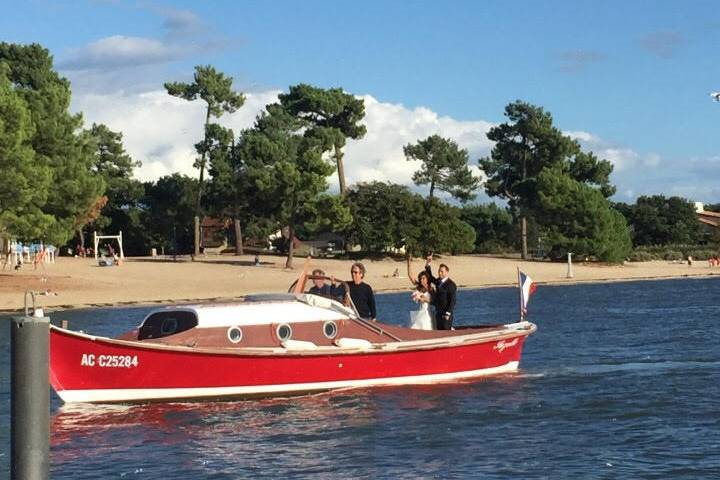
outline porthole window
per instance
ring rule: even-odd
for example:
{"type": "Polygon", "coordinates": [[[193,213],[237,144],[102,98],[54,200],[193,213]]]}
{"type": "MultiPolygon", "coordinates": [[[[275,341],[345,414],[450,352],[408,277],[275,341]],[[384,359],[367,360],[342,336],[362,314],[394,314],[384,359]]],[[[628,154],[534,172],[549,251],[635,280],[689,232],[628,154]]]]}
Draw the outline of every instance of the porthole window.
{"type": "Polygon", "coordinates": [[[333,321],[326,321],[323,326],[323,332],[325,337],[329,339],[333,339],[337,336],[338,330],[336,323],[333,321]]]}
{"type": "Polygon", "coordinates": [[[282,324],[277,327],[276,331],[277,337],[278,337],[280,341],[286,341],[291,339],[292,335],[292,328],[287,324],[282,324]]]}
{"type": "Polygon", "coordinates": [[[238,327],[237,326],[233,326],[229,328],[227,332],[227,336],[230,342],[236,344],[240,342],[242,340],[243,336],[242,330],[238,327]]]}
{"type": "Polygon", "coordinates": [[[163,336],[172,334],[176,332],[178,328],[178,321],[175,317],[170,317],[164,319],[161,325],[161,335],[163,336]]]}

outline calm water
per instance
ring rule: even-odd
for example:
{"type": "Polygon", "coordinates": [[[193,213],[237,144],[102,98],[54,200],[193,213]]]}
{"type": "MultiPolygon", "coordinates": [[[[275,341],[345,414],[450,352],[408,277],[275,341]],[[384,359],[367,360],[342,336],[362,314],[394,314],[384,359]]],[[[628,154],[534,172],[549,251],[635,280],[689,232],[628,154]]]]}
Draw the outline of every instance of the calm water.
{"type": "MultiPolygon", "coordinates": [[[[205,479],[262,478],[607,478],[718,478],[720,467],[720,338],[716,323],[720,316],[720,279],[682,280],[548,287],[542,285],[531,301],[531,318],[540,328],[527,342],[519,373],[469,383],[365,390],[283,399],[218,403],[184,403],[113,407],[65,407],[52,393],[52,479],[139,478],[201,478],[205,479]]],[[[492,323],[514,319],[517,311],[517,289],[463,290],[459,295],[458,323],[492,323]]],[[[114,335],[138,323],[146,309],[65,312],[53,315],[53,320],[70,319],[72,327],[93,333],[114,335]]],[[[5,321],[0,328],[0,477],[9,477],[9,327],[5,321]]],[[[405,293],[378,297],[380,318],[405,317],[412,304],[405,293]]]]}

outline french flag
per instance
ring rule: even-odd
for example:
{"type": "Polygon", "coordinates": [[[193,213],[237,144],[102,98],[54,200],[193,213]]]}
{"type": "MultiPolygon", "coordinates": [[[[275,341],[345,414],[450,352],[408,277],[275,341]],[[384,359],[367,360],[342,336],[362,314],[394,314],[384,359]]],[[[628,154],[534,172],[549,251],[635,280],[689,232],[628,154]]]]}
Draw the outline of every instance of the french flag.
{"type": "Polygon", "coordinates": [[[527,307],[529,300],[530,296],[537,290],[537,286],[529,276],[518,270],[519,278],[520,294],[520,298],[521,316],[524,318],[527,314],[527,307]]]}

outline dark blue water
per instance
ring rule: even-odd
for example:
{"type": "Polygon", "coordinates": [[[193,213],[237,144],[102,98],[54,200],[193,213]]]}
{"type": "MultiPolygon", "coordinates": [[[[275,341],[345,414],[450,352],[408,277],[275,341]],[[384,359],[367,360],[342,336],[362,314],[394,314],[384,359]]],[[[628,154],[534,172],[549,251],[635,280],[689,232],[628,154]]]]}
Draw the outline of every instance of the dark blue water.
{"type": "MultiPolygon", "coordinates": [[[[54,393],[52,403],[52,479],[136,478],[141,479],[180,478],[225,479],[244,478],[549,478],[615,478],[679,479],[718,478],[720,474],[720,337],[717,326],[720,315],[720,279],[684,279],[668,281],[541,287],[531,301],[531,317],[540,330],[527,341],[519,373],[468,383],[350,391],[295,398],[217,403],[185,403],[111,407],[93,406],[62,406],[54,393]]],[[[517,317],[517,289],[462,290],[459,295],[458,323],[496,323],[517,317]]],[[[126,309],[57,313],[52,319],[70,318],[72,327],[93,333],[114,335],[138,323],[146,309],[126,309]]],[[[6,321],[0,329],[0,476],[9,476],[9,328],[6,321]]],[[[378,296],[380,318],[404,318],[412,307],[407,294],[391,294],[378,296]]]]}

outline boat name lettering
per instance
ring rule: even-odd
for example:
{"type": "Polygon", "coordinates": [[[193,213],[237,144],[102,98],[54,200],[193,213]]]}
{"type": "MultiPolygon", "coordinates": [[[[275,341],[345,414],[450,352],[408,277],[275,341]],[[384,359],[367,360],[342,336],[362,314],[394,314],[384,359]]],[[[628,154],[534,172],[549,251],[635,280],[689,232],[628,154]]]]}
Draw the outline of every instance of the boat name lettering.
{"type": "Polygon", "coordinates": [[[117,368],[128,368],[137,367],[139,363],[137,355],[132,356],[128,355],[105,355],[83,354],[81,360],[81,366],[117,368]]]}
{"type": "Polygon", "coordinates": [[[518,342],[518,338],[516,338],[511,341],[507,342],[504,340],[499,341],[493,348],[495,349],[493,350],[498,350],[500,353],[504,351],[504,349],[516,346],[518,342]]]}

